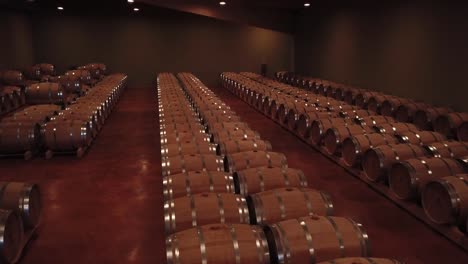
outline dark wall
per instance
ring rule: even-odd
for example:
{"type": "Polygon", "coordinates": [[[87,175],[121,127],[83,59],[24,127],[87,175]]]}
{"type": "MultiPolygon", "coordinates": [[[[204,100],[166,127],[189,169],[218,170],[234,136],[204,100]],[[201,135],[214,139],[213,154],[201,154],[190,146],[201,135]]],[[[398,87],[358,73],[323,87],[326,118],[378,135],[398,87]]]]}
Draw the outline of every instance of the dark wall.
{"type": "Polygon", "coordinates": [[[1,38],[0,43],[0,69],[22,69],[31,66],[34,60],[33,53],[32,34],[30,21],[26,15],[14,13],[0,13],[0,34],[1,38]]]}
{"type": "Polygon", "coordinates": [[[233,24],[195,15],[161,9],[158,13],[148,16],[137,15],[124,17],[96,16],[85,16],[36,15],[32,17],[35,60],[53,63],[62,71],[73,65],[78,65],[94,61],[106,63],[111,71],[128,73],[133,86],[154,85],[156,73],[164,71],[191,71],[208,84],[213,85],[219,81],[219,73],[223,71],[260,71],[260,63],[267,63],[270,71],[293,68],[294,42],[292,35],[258,28],[233,24]]]}
{"type": "Polygon", "coordinates": [[[337,8],[329,6],[318,7],[298,17],[296,23],[295,55],[296,71],[317,77],[348,83],[397,95],[425,101],[429,103],[452,106],[457,109],[467,111],[468,85],[468,32],[467,5],[453,1],[435,4],[430,1],[394,1],[385,5],[385,1],[374,1],[374,3],[337,8]]]}

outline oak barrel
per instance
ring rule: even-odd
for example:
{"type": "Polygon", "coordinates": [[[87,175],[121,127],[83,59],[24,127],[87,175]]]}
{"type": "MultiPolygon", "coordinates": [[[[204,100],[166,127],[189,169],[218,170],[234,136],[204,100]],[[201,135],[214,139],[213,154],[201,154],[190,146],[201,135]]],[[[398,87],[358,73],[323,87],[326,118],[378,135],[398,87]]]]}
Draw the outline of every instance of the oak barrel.
{"type": "Polygon", "coordinates": [[[74,151],[81,148],[85,148],[89,146],[91,142],[92,138],[92,132],[90,127],[89,122],[84,121],[80,120],[71,120],[62,122],[60,121],[54,122],[50,122],[42,125],[41,131],[41,135],[44,142],[45,147],[49,150],[60,151],[74,151]]]}
{"type": "Polygon", "coordinates": [[[161,145],[166,144],[174,144],[176,143],[188,141],[188,140],[193,141],[202,142],[202,141],[206,142],[210,142],[211,141],[211,137],[209,134],[191,131],[185,132],[181,132],[177,131],[172,133],[167,134],[167,133],[161,135],[160,137],[160,141],[161,145]]]}
{"type": "Polygon", "coordinates": [[[246,199],[242,196],[230,193],[202,193],[178,198],[164,202],[164,212],[165,230],[166,234],[170,234],[188,229],[193,227],[216,223],[241,224],[250,224],[249,212],[246,199]]]}
{"type": "Polygon", "coordinates": [[[168,200],[191,195],[207,192],[222,193],[234,193],[235,191],[234,178],[229,174],[224,172],[212,171],[193,171],[189,172],[167,176],[163,178],[163,189],[164,201],[168,200]]]}
{"type": "Polygon", "coordinates": [[[399,162],[393,165],[389,173],[389,185],[391,190],[397,198],[406,200],[418,198],[422,187],[429,181],[452,175],[465,173],[463,166],[454,159],[431,157],[433,158],[417,158],[399,162]]]}
{"type": "Polygon", "coordinates": [[[374,131],[370,127],[354,124],[348,125],[344,124],[342,125],[335,125],[327,130],[323,140],[326,151],[331,155],[339,154],[341,151],[341,147],[344,140],[345,139],[351,136],[371,133],[374,131]]]}
{"type": "Polygon", "coordinates": [[[259,133],[250,129],[238,129],[236,130],[223,130],[216,132],[215,131],[212,135],[212,141],[216,143],[219,143],[232,140],[240,140],[244,139],[249,140],[260,140],[260,136],[259,133]]]}
{"type": "Polygon", "coordinates": [[[420,145],[426,145],[431,143],[443,141],[447,140],[447,138],[443,135],[439,133],[435,132],[427,131],[404,131],[396,134],[396,136],[402,144],[403,143],[408,143],[420,145]]]}
{"type": "Polygon", "coordinates": [[[338,114],[335,112],[326,112],[313,110],[313,111],[305,113],[301,113],[298,118],[296,128],[299,135],[307,140],[310,136],[310,128],[313,121],[315,120],[331,118],[337,118],[338,114]]]}
{"type": "Polygon", "coordinates": [[[215,123],[210,123],[208,126],[208,132],[212,133],[224,131],[224,130],[235,131],[241,129],[245,129],[243,130],[249,129],[249,127],[247,123],[241,122],[213,122],[215,123]]]}
{"type": "Polygon", "coordinates": [[[224,141],[219,144],[217,148],[217,153],[220,155],[225,155],[242,152],[249,151],[271,151],[272,147],[270,142],[262,140],[250,139],[239,139],[237,140],[232,140],[224,141]]]}
{"type": "Polygon", "coordinates": [[[468,141],[468,122],[464,122],[459,126],[458,127],[456,131],[457,139],[461,141],[468,141]]]}
{"type": "Polygon", "coordinates": [[[236,189],[236,193],[239,193],[245,196],[274,189],[286,187],[307,187],[308,183],[304,173],[300,170],[289,168],[277,168],[259,167],[257,168],[252,168],[238,171],[234,173],[234,178],[236,189]]]}
{"type": "Polygon", "coordinates": [[[264,232],[260,226],[241,224],[211,224],[179,232],[169,236],[166,239],[166,258],[168,264],[222,264],[250,264],[254,263],[265,264],[270,264],[269,247],[264,232]]]}
{"type": "Polygon", "coordinates": [[[274,189],[250,195],[247,200],[249,204],[249,212],[250,210],[252,224],[270,224],[282,221],[284,220],[313,215],[333,215],[333,204],[329,195],[324,192],[312,189],[287,187],[288,188],[282,188],[274,189]]]}
{"type": "Polygon", "coordinates": [[[426,106],[425,108],[419,109],[414,113],[413,118],[413,123],[419,128],[423,130],[429,130],[433,128],[433,122],[440,116],[447,114],[451,112],[451,109],[447,108],[426,106]]]}
{"type": "Polygon", "coordinates": [[[233,173],[237,171],[251,168],[262,167],[272,167],[287,168],[287,162],[286,158],[284,154],[275,152],[257,151],[248,151],[244,152],[236,153],[225,156],[224,161],[225,170],[233,173]]]}
{"type": "Polygon", "coordinates": [[[392,123],[385,123],[374,126],[372,127],[377,131],[375,132],[395,135],[402,132],[411,131],[416,132],[420,130],[413,124],[409,123],[394,122],[390,122],[392,123]]]}
{"type": "Polygon", "coordinates": [[[63,90],[62,86],[58,83],[39,83],[28,86],[25,91],[26,96],[26,100],[28,104],[62,104],[67,103],[67,98],[68,94],[63,90]]]}
{"type": "Polygon", "coordinates": [[[368,235],[363,229],[361,225],[348,218],[334,217],[309,216],[300,218],[283,221],[266,227],[265,231],[270,248],[270,254],[272,258],[272,263],[293,264],[298,264],[315,263],[337,258],[350,257],[366,257],[370,255],[370,245],[368,235]]]}
{"type": "Polygon", "coordinates": [[[405,160],[414,158],[423,157],[427,155],[426,150],[422,147],[418,145],[410,144],[391,144],[389,145],[381,145],[368,150],[364,155],[362,161],[362,167],[365,175],[369,180],[375,181],[386,180],[386,178],[388,171],[394,163],[405,160]]]}
{"type": "Polygon", "coordinates": [[[432,156],[437,157],[456,158],[459,158],[464,156],[468,156],[468,142],[464,142],[451,140],[449,141],[445,141],[435,142],[425,146],[425,147],[429,152],[432,156]]]}
{"type": "Polygon", "coordinates": [[[22,248],[24,232],[22,221],[20,215],[15,212],[17,211],[6,210],[0,209],[0,260],[3,263],[14,263],[19,259],[22,248]]]}
{"type": "Polygon", "coordinates": [[[342,153],[343,160],[345,164],[351,167],[360,164],[362,155],[368,150],[381,145],[386,145],[399,143],[394,136],[386,134],[370,133],[372,134],[368,134],[352,136],[344,140],[342,146],[342,153]]]}
{"type": "Polygon", "coordinates": [[[387,116],[383,116],[376,115],[372,116],[368,116],[360,118],[355,118],[356,122],[357,123],[364,126],[364,125],[369,126],[376,126],[382,124],[395,122],[395,120],[391,117],[387,116]]]}
{"type": "Polygon", "coordinates": [[[466,113],[452,112],[438,117],[433,121],[433,125],[434,131],[438,132],[448,137],[455,138],[457,138],[457,128],[464,123],[468,122],[468,113],[466,113]]]}
{"type": "Polygon", "coordinates": [[[224,162],[222,157],[214,155],[182,155],[184,156],[168,157],[162,157],[162,172],[163,176],[167,176],[182,173],[193,171],[224,171],[224,162]]]}
{"type": "Polygon", "coordinates": [[[39,147],[41,138],[40,132],[40,128],[39,124],[35,123],[23,122],[14,122],[0,123],[0,154],[17,154],[22,153],[28,151],[34,151],[39,147]]]}
{"type": "MultiPolygon", "coordinates": [[[[457,175],[446,177],[431,181],[423,187],[421,195],[421,201],[426,215],[434,222],[438,224],[454,224],[458,225],[464,229],[468,214],[468,174],[460,174],[457,175]]],[[[468,230],[462,230],[466,232],[468,230]]]]}
{"type": "Polygon", "coordinates": [[[40,220],[42,207],[41,202],[41,197],[39,187],[35,184],[24,183],[16,182],[0,182],[0,192],[1,196],[0,203],[0,208],[3,209],[16,211],[21,217],[23,221],[25,229],[29,228],[33,228],[38,225],[40,220]]]}
{"type": "Polygon", "coordinates": [[[180,142],[169,144],[161,145],[161,157],[172,157],[184,155],[209,154],[216,154],[217,146],[216,144],[211,143],[203,141],[198,142],[196,141],[183,141],[185,142],[180,142]]]}
{"type": "Polygon", "coordinates": [[[321,144],[327,130],[333,127],[334,126],[341,125],[345,126],[348,124],[353,124],[352,120],[351,120],[347,118],[342,118],[336,117],[338,118],[328,118],[315,120],[311,123],[309,133],[310,141],[316,145],[320,145],[321,144]]]}

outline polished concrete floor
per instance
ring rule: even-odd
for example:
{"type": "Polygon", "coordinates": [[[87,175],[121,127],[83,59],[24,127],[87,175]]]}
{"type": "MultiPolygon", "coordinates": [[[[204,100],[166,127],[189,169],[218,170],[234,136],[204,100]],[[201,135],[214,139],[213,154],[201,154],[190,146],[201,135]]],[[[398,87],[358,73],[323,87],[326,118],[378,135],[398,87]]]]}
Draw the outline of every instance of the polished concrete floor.
{"type": "MultiPolygon", "coordinates": [[[[159,141],[156,110],[157,104],[154,88],[129,88],[124,94],[104,128],[87,155],[80,160],[70,157],[54,157],[51,161],[38,158],[31,161],[0,160],[0,181],[29,181],[39,183],[42,190],[44,207],[42,223],[37,237],[29,245],[20,263],[161,263],[165,262],[159,141]]],[[[336,215],[350,217],[363,224],[367,230],[371,239],[373,256],[394,257],[411,264],[434,263],[468,263],[467,254],[380,195],[286,131],[222,89],[214,89],[254,130],[259,131],[263,138],[272,142],[274,151],[286,153],[290,167],[302,169],[308,177],[311,187],[328,191],[334,199],[336,215]]]]}

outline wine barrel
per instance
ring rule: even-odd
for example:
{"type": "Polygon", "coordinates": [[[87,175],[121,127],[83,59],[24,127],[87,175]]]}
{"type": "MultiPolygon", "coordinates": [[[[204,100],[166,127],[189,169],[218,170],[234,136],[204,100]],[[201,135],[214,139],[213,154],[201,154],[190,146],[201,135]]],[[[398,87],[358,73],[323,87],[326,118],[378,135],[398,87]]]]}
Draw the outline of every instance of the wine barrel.
{"type": "Polygon", "coordinates": [[[236,115],[220,115],[218,116],[204,116],[203,121],[204,119],[204,124],[208,125],[209,127],[209,124],[217,123],[232,122],[240,122],[240,117],[236,115]]]}
{"type": "Polygon", "coordinates": [[[0,182],[0,209],[11,210],[16,211],[21,217],[23,221],[25,229],[34,228],[39,224],[41,213],[42,206],[41,205],[41,197],[40,193],[39,188],[36,184],[22,183],[18,182],[0,182]]]}
{"type": "Polygon", "coordinates": [[[370,127],[353,124],[342,124],[340,125],[335,125],[327,130],[325,133],[323,143],[324,141],[325,150],[331,155],[335,155],[340,153],[342,144],[345,139],[351,136],[371,133],[374,131],[370,127]]]}
{"type": "Polygon", "coordinates": [[[7,87],[0,88],[0,96],[7,97],[9,98],[11,108],[9,110],[18,108],[22,105],[25,104],[25,94],[23,90],[19,87],[13,86],[5,86],[7,87]]]}
{"type": "Polygon", "coordinates": [[[378,113],[382,113],[381,112],[382,103],[387,100],[391,98],[393,96],[382,94],[377,94],[370,97],[369,98],[367,104],[367,109],[374,112],[378,113]]]}
{"type": "Polygon", "coordinates": [[[19,259],[22,248],[24,230],[21,218],[15,211],[7,210],[0,210],[0,228],[2,231],[0,234],[1,247],[0,248],[0,260],[4,263],[14,263],[19,259]]]}
{"type": "Polygon", "coordinates": [[[62,86],[58,83],[37,83],[27,87],[25,92],[26,96],[26,100],[28,104],[67,104],[67,98],[68,94],[63,90],[62,86]]]}
{"type": "Polygon", "coordinates": [[[180,115],[163,115],[165,116],[159,118],[159,124],[161,125],[174,123],[177,124],[191,123],[200,124],[200,119],[194,114],[189,114],[187,115],[184,114],[180,115]]]}
{"type": "Polygon", "coordinates": [[[245,196],[274,189],[286,187],[307,187],[308,183],[304,173],[300,170],[289,168],[277,168],[259,167],[257,168],[252,168],[238,171],[234,173],[234,178],[236,189],[236,193],[239,193],[245,196]]]}
{"type": "MultiPolygon", "coordinates": [[[[431,181],[424,186],[421,195],[421,201],[426,215],[434,222],[438,224],[454,224],[464,228],[468,217],[468,174],[460,174],[457,175],[446,177],[431,181]]],[[[466,232],[468,230],[462,230],[466,232]]]]}
{"type": "Polygon", "coordinates": [[[395,259],[375,258],[367,258],[351,257],[349,258],[341,258],[327,261],[318,263],[319,264],[405,264],[395,259]]]}
{"type": "Polygon", "coordinates": [[[160,124],[160,135],[161,137],[178,132],[181,133],[205,133],[205,127],[204,127],[199,123],[193,122],[195,123],[179,123],[181,124],[174,123],[164,124],[160,124]]]}
{"type": "Polygon", "coordinates": [[[163,193],[165,201],[182,197],[206,192],[221,193],[235,193],[235,187],[233,177],[224,172],[210,171],[194,171],[190,172],[167,176],[163,178],[163,193]]]}
{"type": "Polygon", "coordinates": [[[50,122],[42,125],[41,131],[41,135],[44,142],[45,147],[49,150],[58,151],[73,151],[77,150],[81,148],[83,149],[89,146],[91,142],[92,138],[92,134],[91,129],[89,123],[81,120],[70,120],[61,122],[63,121],[50,122]]]}
{"type": "Polygon", "coordinates": [[[362,109],[357,109],[359,110],[351,110],[343,111],[339,113],[339,116],[356,120],[361,120],[359,119],[366,117],[373,116],[377,113],[371,111],[362,109]]]}
{"type": "Polygon", "coordinates": [[[223,158],[215,155],[182,155],[184,156],[170,157],[162,157],[162,172],[163,176],[166,176],[193,171],[224,171],[224,163],[223,158]]]}
{"type": "Polygon", "coordinates": [[[287,162],[286,158],[284,154],[275,152],[257,151],[248,151],[228,155],[224,158],[224,162],[225,170],[233,173],[242,170],[251,168],[262,167],[272,167],[287,168],[287,162]]]}
{"type": "Polygon", "coordinates": [[[161,145],[161,157],[172,157],[184,155],[209,154],[216,154],[217,146],[218,145],[202,141],[200,142],[192,141],[183,141],[185,142],[172,143],[174,144],[161,145]]]}
{"type": "Polygon", "coordinates": [[[316,107],[312,105],[306,104],[304,108],[302,109],[294,108],[289,110],[289,111],[286,118],[287,119],[287,123],[286,123],[288,127],[291,131],[297,131],[298,127],[298,123],[300,116],[302,113],[311,112],[325,112],[325,109],[324,109],[320,107],[316,107]]]}
{"type": "MultiPolygon", "coordinates": [[[[373,97],[381,95],[383,95],[383,94],[378,92],[372,91],[365,91],[365,90],[360,93],[357,94],[354,99],[354,104],[359,107],[362,108],[367,109],[368,107],[369,100],[373,97]]],[[[369,109],[369,110],[373,111],[370,109],[369,109]]]]}
{"type": "Polygon", "coordinates": [[[384,145],[378,146],[368,150],[364,155],[362,161],[362,167],[365,175],[369,180],[375,181],[386,180],[386,178],[388,171],[394,163],[405,160],[414,158],[423,157],[427,155],[426,150],[422,147],[418,145],[408,144],[392,144],[388,145],[384,145]]]}
{"type": "Polygon", "coordinates": [[[434,120],[433,125],[434,131],[438,132],[448,137],[455,138],[457,138],[457,128],[461,125],[466,122],[468,122],[468,113],[464,113],[452,112],[438,117],[434,120]]]}
{"type": "Polygon", "coordinates": [[[376,126],[381,124],[390,123],[394,123],[395,121],[392,117],[386,116],[367,116],[365,117],[359,118],[355,118],[356,123],[357,123],[363,126],[376,126]]]}
{"type": "Polygon", "coordinates": [[[217,148],[217,153],[220,155],[227,155],[241,152],[250,151],[271,151],[272,147],[270,142],[262,140],[250,139],[240,139],[238,140],[234,140],[224,141],[219,144],[217,148]]]}
{"type": "Polygon", "coordinates": [[[460,141],[468,141],[468,122],[463,122],[456,130],[456,138],[460,141]]]}
{"type": "Polygon", "coordinates": [[[243,140],[241,139],[250,140],[260,140],[260,136],[259,133],[250,129],[240,129],[236,130],[222,130],[218,132],[214,132],[212,135],[212,142],[219,143],[220,143],[232,140],[243,140]]]}
{"type": "Polygon", "coordinates": [[[422,110],[428,107],[428,105],[424,103],[408,100],[403,104],[397,107],[394,113],[395,119],[399,122],[413,122],[413,118],[415,113],[420,110],[422,110]]]}
{"type": "Polygon", "coordinates": [[[66,92],[71,93],[83,93],[83,89],[84,87],[81,82],[81,80],[78,76],[72,75],[61,75],[56,78],[55,81],[61,85],[66,92]]]}
{"type": "Polygon", "coordinates": [[[0,72],[0,79],[4,84],[8,85],[17,86],[22,85],[24,78],[23,74],[19,71],[9,70],[4,71],[0,72]]]}
{"type": "Polygon", "coordinates": [[[348,218],[334,217],[309,216],[300,218],[283,221],[266,227],[265,231],[270,249],[270,254],[274,263],[294,263],[298,264],[307,263],[315,263],[337,258],[350,257],[366,257],[370,255],[370,245],[367,233],[363,229],[361,225],[348,218]]]}
{"type": "Polygon", "coordinates": [[[242,129],[247,130],[245,129],[249,129],[249,127],[247,123],[241,122],[213,122],[215,123],[210,123],[208,126],[208,132],[212,133],[224,131],[228,130],[230,131],[234,131],[242,129]]]}
{"type": "Polygon", "coordinates": [[[402,132],[399,132],[396,136],[402,144],[403,143],[409,143],[419,145],[426,145],[431,143],[443,141],[447,140],[447,138],[443,135],[439,133],[435,132],[427,131],[406,131],[402,132]]]}
{"type": "Polygon", "coordinates": [[[447,141],[435,142],[425,146],[425,147],[429,152],[432,156],[436,157],[455,158],[459,158],[464,156],[468,156],[468,142],[464,142],[456,141],[450,140],[452,141],[447,141]]]}
{"type": "Polygon", "coordinates": [[[343,160],[346,165],[351,167],[356,166],[361,163],[361,157],[366,151],[370,149],[382,145],[386,145],[399,143],[394,136],[385,134],[371,133],[373,134],[368,134],[352,136],[344,140],[342,146],[342,156],[343,160]]]}
{"type": "MultiPolygon", "coordinates": [[[[408,99],[398,97],[394,96],[389,96],[381,103],[379,111],[380,114],[386,116],[396,116],[397,108],[398,110],[401,105],[405,105],[411,101],[408,99]]],[[[407,122],[405,121],[400,121],[403,122],[407,122]]]]}
{"type": "Polygon", "coordinates": [[[209,142],[211,141],[211,137],[209,134],[191,131],[187,132],[180,132],[176,131],[176,132],[168,134],[167,133],[162,135],[161,136],[160,141],[161,145],[166,144],[173,144],[188,141],[205,142],[209,142]]]}
{"type": "Polygon", "coordinates": [[[81,69],[77,69],[79,70],[74,70],[68,71],[64,74],[67,76],[78,76],[83,84],[90,85],[94,84],[93,83],[91,75],[89,71],[87,70],[81,69]]]}
{"type": "Polygon", "coordinates": [[[251,216],[252,224],[273,224],[284,220],[313,215],[333,215],[333,204],[329,195],[324,192],[312,189],[305,188],[301,189],[297,188],[288,187],[275,189],[250,195],[247,199],[251,216]]]}
{"type": "Polygon", "coordinates": [[[327,130],[334,126],[339,125],[344,125],[353,123],[352,120],[346,118],[342,118],[336,117],[338,118],[328,118],[315,120],[311,122],[309,133],[309,140],[314,144],[319,145],[321,144],[327,130]]]}
{"type": "Polygon", "coordinates": [[[82,66],[78,67],[79,70],[87,70],[90,74],[91,78],[96,79],[100,79],[101,77],[100,67],[96,64],[89,64],[82,66]]]}
{"type": "Polygon", "coordinates": [[[250,224],[249,211],[246,200],[243,196],[230,193],[202,193],[190,196],[177,198],[173,200],[166,201],[164,204],[164,210],[165,230],[166,234],[171,234],[194,227],[199,226],[218,223],[237,224],[250,224]]]}
{"type": "Polygon", "coordinates": [[[216,264],[220,263],[227,264],[249,264],[253,263],[266,264],[270,264],[269,251],[269,247],[264,232],[260,226],[240,224],[211,224],[179,232],[169,236],[166,239],[166,258],[168,264],[176,264],[180,263],[187,264],[216,264]]]}
{"type": "Polygon", "coordinates": [[[410,131],[414,132],[418,132],[419,130],[415,125],[410,123],[393,122],[391,123],[385,123],[374,126],[374,129],[379,133],[383,133],[395,135],[402,132],[410,131]]]}
{"type": "Polygon", "coordinates": [[[311,125],[313,121],[322,119],[331,118],[337,118],[338,114],[334,112],[317,112],[315,109],[310,112],[302,113],[299,116],[299,118],[296,124],[297,132],[300,136],[306,139],[310,138],[310,131],[311,125]]]}
{"type": "Polygon", "coordinates": [[[431,130],[433,127],[433,123],[437,118],[437,117],[448,114],[448,113],[452,112],[450,108],[436,107],[427,106],[414,112],[413,118],[413,122],[416,126],[422,130],[431,130]]]}
{"type": "Polygon", "coordinates": [[[55,75],[55,69],[54,65],[47,63],[42,63],[34,65],[37,66],[40,68],[41,75],[47,75],[51,76],[55,75]]]}
{"type": "Polygon", "coordinates": [[[23,153],[27,151],[33,151],[37,150],[40,144],[41,138],[40,132],[40,128],[39,124],[35,123],[23,122],[2,122],[0,125],[0,154],[18,154],[23,153]]]}
{"type": "Polygon", "coordinates": [[[465,173],[463,166],[454,159],[440,158],[433,158],[421,158],[411,159],[394,164],[391,169],[389,175],[389,185],[391,190],[397,198],[407,200],[418,198],[422,187],[428,182],[432,180],[452,175],[465,173]]]}

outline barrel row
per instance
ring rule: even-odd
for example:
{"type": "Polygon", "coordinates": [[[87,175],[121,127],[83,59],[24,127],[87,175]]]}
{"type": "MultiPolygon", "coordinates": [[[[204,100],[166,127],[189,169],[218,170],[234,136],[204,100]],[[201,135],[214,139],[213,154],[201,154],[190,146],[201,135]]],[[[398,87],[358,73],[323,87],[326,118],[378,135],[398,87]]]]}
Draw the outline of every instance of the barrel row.
{"type": "Polygon", "coordinates": [[[24,248],[34,233],[40,222],[41,214],[41,198],[39,188],[36,184],[16,182],[0,182],[0,229],[1,227],[0,237],[2,250],[0,252],[0,261],[3,263],[14,263],[19,259],[24,248]]]}
{"type": "Polygon", "coordinates": [[[24,156],[27,160],[42,150],[46,150],[46,156],[50,158],[52,153],[64,152],[68,153],[72,152],[80,156],[83,154],[83,150],[87,148],[103,126],[105,121],[111,112],[126,84],[126,76],[122,74],[115,74],[106,77],[94,87],[92,91],[81,97],[66,109],[62,110],[61,106],[53,104],[46,104],[32,105],[10,114],[3,118],[0,123],[0,156],[24,156]]]}
{"type": "Polygon", "coordinates": [[[47,158],[50,158],[53,153],[76,153],[77,157],[81,157],[97,136],[116,105],[127,83],[127,76],[124,74],[113,74],[105,77],[99,82],[87,93],[83,96],[78,98],[74,103],[68,106],[56,116],[53,117],[50,122],[44,124],[41,128],[41,135],[43,140],[47,158]]]}
{"type": "MultiPolygon", "coordinates": [[[[468,200],[462,196],[467,190],[467,186],[458,184],[456,188],[447,187],[446,190],[451,190],[450,195],[444,194],[458,202],[442,204],[435,204],[441,197],[435,196],[436,192],[424,191],[426,186],[438,186],[444,177],[455,177],[455,179],[463,179],[461,174],[466,173],[465,160],[468,153],[468,142],[449,140],[441,133],[420,130],[412,123],[395,122],[394,118],[386,116],[368,116],[360,118],[349,118],[343,114],[336,116],[330,111],[324,113],[316,111],[314,120],[308,119],[309,129],[307,133],[300,133],[291,126],[285,126],[311,143],[324,149],[328,154],[340,157],[345,165],[363,170],[363,174],[371,181],[380,182],[388,186],[396,198],[417,202],[432,199],[433,203],[423,202],[423,208],[430,220],[441,224],[440,217],[430,216],[437,208],[439,215],[444,209],[446,214],[451,213],[451,221],[445,221],[444,224],[457,224],[463,232],[466,232],[466,215],[463,210],[468,204],[468,200]],[[431,210],[427,209],[430,205],[431,210]]],[[[262,97],[263,86],[256,81],[261,77],[250,74],[240,74],[226,73],[222,75],[224,86],[238,95],[249,103],[247,94],[256,92],[258,97],[262,97]],[[246,75],[250,80],[245,79],[246,75]]],[[[284,89],[278,89],[276,100],[281,102],[281,97],[287,97],[292,92],[284,93],[284,89]]],[[[252,105],[274,119],[268,112],[263,111],[254,100],[252,105]]],[[[438,195],[442,196],[443,192],[439,189],[438,195]]],[[[310,110],[309,117],[314,112],[310,110]]],[[[281,120],[275,120],[281,124],[281,120]]],[[[446,215],[445,219],[450,218],[446,215]]]]}
{"type": "MultiPolygon", "coordinates": [[[[344,256],[369,256],[367,234],[362,230],[362,226],[349,219],[329,216],[332,212],[332,203],[325,193],[305,188],[306,182],[302,172],[286,167],[280,155],[273,159],[274,152],[257,150],[231,154],[225,152],[226,171],[234,175],[234,188],[225,188],[231,183],[216,176],[218,172],[194,172],[178,175],[181,189],[190,190],[193,182],[205,182],[207,188],[213,190],[217,187],[220,192],[201,193],[169,200],[164,204],[166,231],[169,235],[166,240],[167,256],[168,263],[252,263],[314,263],[344,256]],[[337,248],[325,241],[336,238],[337,232],[345,235],[346,239],[338,241],[337,248]],[[239,183],[243,179],[247,179],[251,185],[242,187],[239,183]],[[303,240],[296,240],[296,235],[302,235],[303,240]],[[222,250],[214,250],[214,243],[222,250]],[[265,225],[265,231],[256,225],[265,225]],[[312,246],[309,239],[316,241],[312,246]],[[243,196],[251,192],[245,200],[243,196]],[[323,237],[319,233],[325,233],[323,237]]],[[[219,129],[236,131],[248,129],[235,114],[193,75],[185,73],[177,75],[194,107],[199,114],[205,128],[210,133],[219,129]],[[208,117],[213,110],[217,110],[226,117],[208,117]]],[[[399,263],[392,260],[364,258],[336,259],[340,263],[356,262],[399,263]]],[[[220,144],[225,143],[222,137],[210,137],[220,144]]],[[[165,187],[174,178],[165,177],[165,187]]]]}
{"type": "Polygon", "coordinates": [[[276,75],[277,80],[307,89],[315,93],[321,94],[341,100],[345,100],[350,103],[375,111],[380,114],[394,117],[397,121],[413,123],[421,129],[426,130],[433,130],[445,135],[450,138],[454,138],[463,141],[468,141],[468,113],[462,112],[456,112],[449,108],[443,107],[437,107],[421,102],[419,102],[409,99],[349,86],[325,80],[293,75],[295,73],[285,72],[278,72],[276,75]]]}

